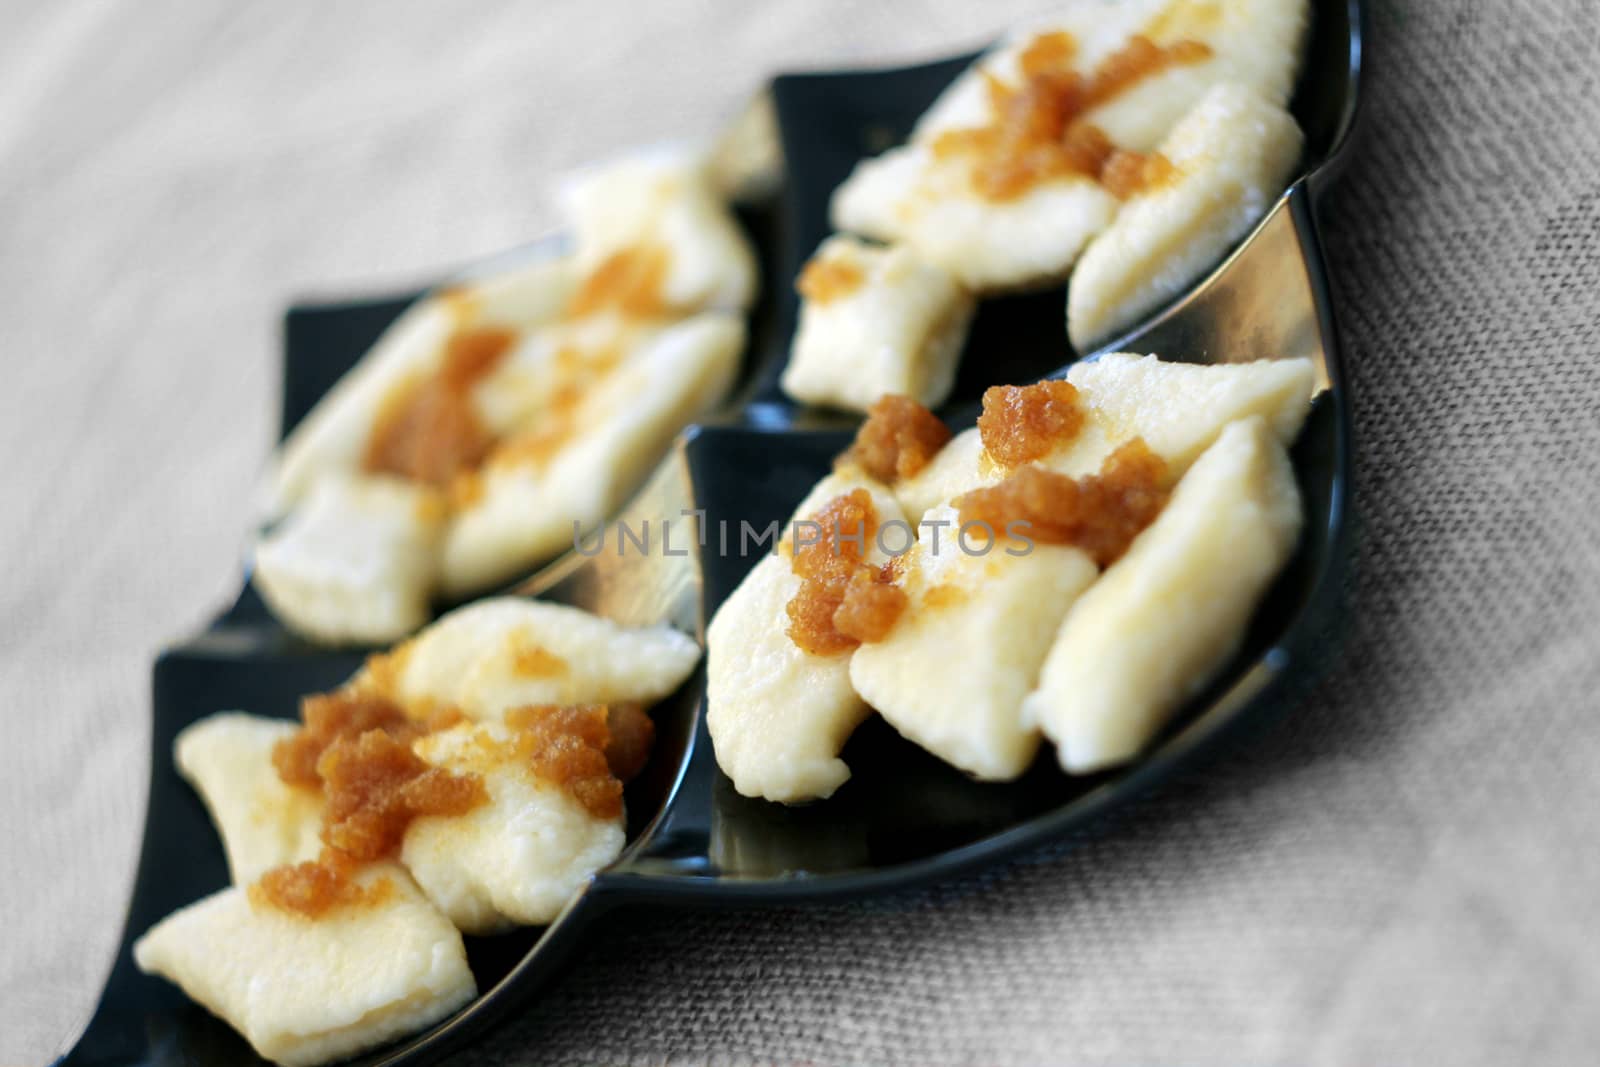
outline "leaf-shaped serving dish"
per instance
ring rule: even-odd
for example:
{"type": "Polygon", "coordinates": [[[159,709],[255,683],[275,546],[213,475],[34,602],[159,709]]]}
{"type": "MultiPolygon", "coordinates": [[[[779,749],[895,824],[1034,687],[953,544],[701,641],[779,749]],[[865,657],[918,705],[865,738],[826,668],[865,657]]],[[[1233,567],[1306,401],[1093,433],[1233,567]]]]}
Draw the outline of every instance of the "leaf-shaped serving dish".
{"type": "MultiPolygon", "coordinates": [[[[1238,657],[1132,766],[1088,777],[1066,777],[1047,755],[1015,783],[976,783],[872,719],[850,741],[843,758],[857,768],[892,768],[892,773],[859,773],[825,803],[791,809],[739,796],[717,768],[703,720],[703,670],[654,712],[659,734],[651,765],[627,788],[629,846],[549,927],[466,942],[482,994],[452,1019],[355,1063],[384,1064],[436,1058],[471,1037],[548,981],[597,918],[613,908],[799,901],[920,885],[1061,837],[1136,797],[1247,723],[1285,705],[1330,662],[1349,547],[1347,516],[1350,417],[1313,205],[1342,162],[1357,112],[1362,20],[1358,0],[1319,1],[1293,111],[1307,137],[1300,174],[1267,218],[1216,270],[1179,300],[1105,348],[1203,361],[1309,356],[1319,368],[1321,394],[1291,455],[1308,514],[1302,544],[1256,613],[1238,657]]],[[[629,510],[641,517],[703,507],[711,520],[762,527],[791,510],[849,440],[849,428],[798,409],[776,387],[797,311],[791,283],[800,265],[827,232],[827,198],[857,160],[905,136],[915,119],[972,57],[964,56],[906,69],[781,76],[771,86],[788,170],[784,191],[740,215],[761,254],[764,297],[754,312],[744,379],[724,417],[689,431],[629,510]]],[[[96,1012],[63,1064],[243,1064],[259,1062],[241,1037],[166,981],[139,973],[131,958],[132,941],[161,917],[228,884],[224,854],[201,802],[172,767],[172,740],[184,725],[222,708],[292,718],[302,695],[335,687],[361,665],[361,652],[324,650],[291,637],[272,619],[247,583],[236,603],[201,634],[161,655],[154,672],[151,785],[142,851],[122,942],[96,1012]]],[[[677,558],[569,557],[518,588],[637,624],[668,620],[702,637],[706,620],[758,558],[706,551],[677,558]]],[[[1058,375],[1073,358],[1065,340],[1063,290],[984,302],[946,416],[954,425],[971,419],[983,387],[1058,375]]],[[[287,432],[414,297],[292,308],[286,319],[283,427],[287,432]]]]}

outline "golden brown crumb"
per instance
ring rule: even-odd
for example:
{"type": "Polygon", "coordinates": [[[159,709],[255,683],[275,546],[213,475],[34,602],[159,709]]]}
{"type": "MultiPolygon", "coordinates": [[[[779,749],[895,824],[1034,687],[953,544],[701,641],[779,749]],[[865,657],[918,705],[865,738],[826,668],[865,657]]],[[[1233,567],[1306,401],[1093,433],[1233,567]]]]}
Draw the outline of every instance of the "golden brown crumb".
{"type": "Polygon", "coordinates": [[[802,585],[785,607],[790,621],[786,632],[799,649],[815,655],[835,655],[854,648],[864,641],[883,640],[905,607],[906,597],[896,583],[900,571],[894,560],[878,568],[866,563],[863,556],[877,534],[878,518],[870,493],[858,488],[829,502],[810,519],[817,527],[807,529],[805,545],[796,542],[791,566],[802,585]]]}
{"type": "Polygon", "coordinates": [[[887,637],[907,606],[909,598],[900,586],[884,580],[884,572],[876,568],[862,566],[857,568],[845,589],[843,597],[832,618],[832,626],[838,633],[862,643],[880,642],[887,637]]]}
{"type": "Polygon", "coordinates": [[[408,741],[426,731],[425,725],[412,719],[401,706],[384,696],[347,687],[330,693],[309,696],[303,699],[301,707],[302,725],[294,734],[277,742],[272,753],[273,763],[281,779],[289,785],[319,786],[322,780],[316,769],[323,752],[341,738],[353,738],[372,730],[382,730],[408,741]]]}
{"type": "Polygon", "coordinates": [[[849,450],[841,457],[841,461],[853,461],[875,479],[890,484],[899,479],[912,477],[923,469],[951,438],[951,432],[932,412],[908,397],[897,394],[886,394],[873,403],[849,450]]]}
{"type": "Polygon", "coordinates": [[[1033,542],[1072,545],[1082,549],[1104,568],[1121,556],[1135,537],[1157,517],[1167,499],[1165,462],[1139,438],[1134,439],[1113,452],[1098,474],[1075,478],[1033,466],[1024,466],[996,485],[967,493],[955,500],[963,524],[981,522],[1001,536],[1013,528],[1033,542]],[[1013,523],[1027,523],[1026,527],[1011,527],[1013,523]]]}
{"type": "Polygon", "coordinates": [[[613,772],[606,753],[611,740],[607,706],[592,704],[572,706],[530,706],[508,710],[504,721],[516,731],[516,755],[527,762],[537,776],[566,791],[597,818],[616,818],[623,810],[622,783],[613,772]]]}
{"type": "MultiPolygon", "coordinates": [[[[1072,68],[1077,46],[1070,35],[1059,31],[1036,36],[1019,56],[1021,83],[1010,86],[992,75],[985,75],[994,118],[982,126],[947,130],[934,139],[931,148],[937,157],[967,157],[973,161],[972,182],[979,195],[998,202],[1021,197],[1042,181],[1074,174],[1104,182],[1106,165],[1114,158],[1113,146],[1102,130],[1080,119],[1082,115],[1148,77],[1172,66],[1199,62],[1211,56],[1210,47],[1199,41],[1181,40],[1163,48],[1144,37],[1134,37],[1121,49],[1106,58],[1085,78],[1072,68]]],[[[1128,175],[1120,171],[1115,177],[1125,181],[1128,175]]]]}
{"type": "Polygon", "coordinates": [[[380,878],[364,886],[352,877],[360,866],[330,849],[325,849],[318,860],[280,866],[266,871],[246,890],[251,903],[258,907],[273,907],[315,919],[337,908],[349,906],[369,907],[385,902],[393,893],[395,887],[389,878],[380,878]]]}
{"type": "Polygon", "coordinates": [[[1109,193],[1123,200],[1172,182],[1181,174],[1175,165],[1165,156],[1158,152],[1148,154],[1119,149],[1114,151],[1101,172],[1101,182],[1109,193]]]}
{"type": "Polygon", "coordinates": [[[621,249],[604,260],[589,273],[567,307],[566,315],[574,318],[609,309],[630,317],[647,318],[661,315],[670,310],[664,289],[671,257],[665,248],[651,244],[638,244],[621,249]]]}
{"type": "MultiPolygon", "coordinates": [[[[363,887],[353,879],[362,865],[395,855],[415,818],[463,815],[489,801],[483,778],[475,773],[455,773],[427,762],[412,747],[416,739],[466,721],[460,710],[448,707],[425,718],[411,714],[389,697],[408,647],[403,644],[391,654],[370,656],[364,680],[331,693],[307,697],[302,704],[303,726],[274,747],[273,761],[281,778],[291,784],[320,788],[324,801],[321,834],[325,846],[318,860],[272,868],[248,888],[251,901],[314,918],[346,905],[370,905],[385,899],[394,886],[385,878],[363,887]]],[[[639,704],[543,706],[514,708],[504,716],[513,738],[491,748],[526,765],[532,773],[566,791],[598,818],[614,818],[622,813],[622,783],[636,775],[646,763],[654,738],[654,725],[639,704]]],[[[519,666],[565,669],[565,662],[542,649],[529,647],[519,657],[519,666]]]]}
{"type": "Polygon", "coordinates": [[[976,422],[985,450],[993,461],[1005,467],[1017,467],[1049,454],[1075,437],[1082,427],[1085,418],[1077,389],[1067,381],[1047,380],[1028,386],[994,386],[986,390],[982,399],[983,411],[976,422]]]}
{"type": "Polygon", "coordinates": [[[476,413],[471,397],[472,387],[496,368],[515,343],[515,333],[500,328],[481,328],[458,331],[450,337],[438,372],[409,380],[395,389],[382,401],[363,453],[362,468],[369,473],[386,473],[434,487],[447,488],[456,477],[477,467],[487,455],[494,439],[476,413]]]}
{"type": "Polygon", "coordinates": [[[488,801],[481,777],[475,774],[458,775],[428,763],[414,753],[409,740],[401,740],[382,730],[369,730],[358,737],[337,739],[319,758],[316,769],[323,782],[324,806],[322,834],[324,843],[353,859],[371,861],[396,853],[407,829],[415,817],[460,815],[488,801]]]}
{"type": "MultiPolygon", "coordinates": [[[[315,918],[344,905],[370,906],[385,900],[394,887],[386,878],[363,887],[353,879],[361,865],[396,854],[413,819],[426,816],[462,814],[488,801],[482,778],[473,774],[458,775],[428,764],[411,750],[411,740],[428,729],[428,724],[392,720],[382,701],[334,700],[339,694],[307,699],[308,715],[326,724],[336,718],[339,726],[315,760],[314,775],[325,797],[321,833],[325,848],[317,861],[279,866],[264,873],[248,890],[251,901],[315,918]],[[356,734],[345,732],[361,721],[387,723],[356,734]]],[[[286,767],[298,777],[305,773],[299,762],[325,738],[300,731],[301,745],[280,745],[273,754],[281,775],[286,767]]],[[[460,713],[435,719],[432,725],[442,728],[460,713]]]]}
{"type": "Polygon", "coordinates": [[[865,281],[864,273],[858,264],[837,256],[819,257],[815,256],[806,263],[797,280],[796,289],[806,300],[819,304],[825,304],[846,296],[857,290],[865,281]]]}

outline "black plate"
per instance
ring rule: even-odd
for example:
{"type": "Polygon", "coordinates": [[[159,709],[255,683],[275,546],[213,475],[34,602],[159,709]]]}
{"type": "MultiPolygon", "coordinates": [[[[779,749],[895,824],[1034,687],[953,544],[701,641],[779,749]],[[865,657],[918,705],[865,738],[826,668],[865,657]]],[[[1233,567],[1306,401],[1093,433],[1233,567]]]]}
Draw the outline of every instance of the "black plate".
{"type": "MultiPolygon", "coordinates": [[[[658,747],[651,769],[628,787],[630,849],[549,928],[467,942],[482,996],[457,1016],[422,1034],[353,1062],[375,1064],[437,1058],[477,1033],[554,975],[590,923],[612,907],[782,902],[922,884],[1066,835],[1135,797],[1240,728],[1290,704],[1295,691],[1330,662],[1347,556],[1348,417],[1339,380],[1337,342],[1309,198],[1329,181],[1354,124],[1361,53],[1359,2],[1318,3],[1306,68],[1292,107],[1307,135],[1306,176],[1291,193],[1290,219],[1316,308],[1313,324],[1333,388],[1319,399],[1292,456],[1308,510],[1305,540],[1259,610],[1240,657],[1135,766],[1086,778],[1068,778],[1046,756],[1018,782],[976,784],[872,719],[857,732],[843,756],[853,766],[894,771],[859,774],[826,803],[790,809],[738,796],[715,766],[701,715],[702,675],[657,709],[658,747]]],[[[151,785],[145,835],[122,943],[95,1014],[64,1064],[244,1064],[260,1062],[236,1033],[163,980],[139,974],[131,960],[131,942],[166,914],[228,884],[224,854],[201,803],[172,767],[172,739],[186,724],[222,708],[293,718],[301,695],[336,686],[359,665],[361,654],[318,649],[284,633],[247,584],[236,603],[201,636],[161,656],[154,671],[151,785]]],[[[682,446],[697,502],[714,518],[762,524],[787,515],[848,439],[848,431],[800,430],[827,421],[797,410],[775,387],[797,310],[789,279],[827,231],[826,197],[857,160],[900,138],[970,56],[910,69],[782,76],[774,86],[790,182],[780,201],[745,210],[742,217],[762,255],[764,303],[753,313],[751,357],[726,424],[691,432],[682,446]]],[[[984,303],[946,416],[959,423],[985,385],[1057,375],[1073,358],[1063,330],[1063,289],[984,303]]],[[[286,318],[283,427],[286,433],[415,296],[293,309],[286,318]]],[[[702,561],[704,616],[732,590],[755,559],[709,555],[702,561]]],[[[1143,341],[1177,352],[1198,310],[1181,302],[1152,319],[1143,341]]]]}

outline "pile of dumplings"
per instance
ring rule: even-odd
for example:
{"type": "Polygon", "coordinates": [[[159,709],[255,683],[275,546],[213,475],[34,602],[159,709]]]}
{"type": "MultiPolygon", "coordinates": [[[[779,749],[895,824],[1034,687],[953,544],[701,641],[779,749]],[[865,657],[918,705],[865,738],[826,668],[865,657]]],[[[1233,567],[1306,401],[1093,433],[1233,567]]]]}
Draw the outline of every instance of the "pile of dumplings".
{"type": "Polygon", "coordinates": [[[789,395],[806,402],[863,412],[880,394],[901,394],[935,408],[950,392],[976,298],[1069,282],[1068,333],[1078,351],[1087,353],[1184,292],[1262,218],[1282,191],[1302,151],[1303,135],[1287,109],[1309,23],[1309,0],[1082,0],[1009,37],[958,78],[918,121],[907,143],[861,163],[833,196],[830,215],[838,233],[820,246],[800,281],[803,310],[782,384],[789,395]]]}
{"type": "Polygon", "coordinates": [[[269,606],[292,630],[326,643],[382,644],[399,639],[427,621],[434,597],[479,594],[558,554],[620,506],[683,427],[722,401],[736,375],[758,277],[752,252],[701,155],[665,154],[633,158],[573,177],[563,189],[572,235],[572,253],[438,292],[412,305],[285,441],[267,483],[267,511],[276,523],[254,546],[253,580],[269,606]]]}
{"type": "MultiPolygon", "coordinates": [[[[791,804],[827,798],[851,776],[839,754],[856,727],[875,711],[912,742],[979,779],[1004,782],[1024,773],[1047,737],[1068,773],[1088,773],[1134,759],[1176,711],[1221,670],[1241,640],[1252,611],[1297,544],[1303,511],[1286,448],[1300,432],[1315,389],[1314,369],[1306,358],[1195,366],[1123,353],[1075,364],[1062,383],[989,390],[981,423],[895,470],[857,462],[857,448],[799,504],[779,552],[762,558],[715,614],[707,632],[707,720],[719,764],[741,794],[791,804]],[[1147,511],[1132,541],[1099,559],[1082,543],[1056,543],[994,522],[964,538],[966,502],[985,489],[1051,479],[1086,489],[1131,445],[1159,471],[1148,488],[1165,506],[1147,511]],[[898,610],[878,632],[821,651],[796,640],[795,626],[810,616],[803,607],[802,523],[846,553],[861,550],[863,566],[881,568],[877,599],[892,599],[898,610]],[[1008,404],[1052,414],[1054,429],[1034,434],[1035,454],[1022,464],[999,458],[986,421],[1012,418],[1008,404]],[[841,499],[866,503],[871,526],[913,531],[914,540],[833,528],[841,499]]],[[[878,406],[860,436],[873,435],[878,406]]]]}
{"type": "MultiPolygon", "coordinates": [[[[840,755],[856,726],[877,713],[909,740],[978,779],[1003,782],[1025,773],[1048,741],[1066,772],[1090,773],[1135,759],[1184,703],[1219,673],[1300,536],[1302,509],[1287,453],[1317,387],[1309,360],[1193,365],[1114,353],[1074,365],[1064,381],[990,390],[979,426],[953,437],[929,410],[948,396],[978,299],[1068,281],[1068,334],[1081,352],[1108,340],[1188,287],[1265,215],[1301,156],[1302,134],[1286,110],[1309,20],[1308,0],[1080,0],[994,47],[941,95],[903,145],[860,163],[831,201],[834,228],[796,281],[804,301],[782,387],[800,401],[870,413],[856,445],[796,508],[791,529],[854,517],[861,531],[903,527],[901,551],[867,534],[854,555],[807,553],[787,535],[719,608],[707,629],[707,722],[719,765],[741,794],[789,804],[828,798],[852,775],[840,755]],[[1054,494],[1098,501],[1120,527],[1031,539],[991,528],[982,552],[961,535],[980,505],[1039,518],[1054,494]]],[[[652,731],[643,709],[677,691],[699,663],[700,646],[671,627],[630,628],[563,606],[492,596],[427,623],[436,599],[481,594],[561,552],[617,510],[683,427],[721,403],[735,379],[757,281],[755,259],[705,155],[641,156],[575,176],[562,191],[572,238],[565,253],[432,293],[407,310],[282,445],[266,485],[267,526],[254,547],[252,581],[290,629],[325,643],[392,644],[330,697],[382,705],[390,725],[347,730],[296,779],[284,755],[309,735],[314,696],[303,724],[225,711],[190,725],[177,739],[176,764],[203,799],[224,844],[233,885],[163,919],[135,944],[135,961],[232,1024],[263,1057],[293,1067],[342,1059],[437,1023],[477,995],[461,937],[549,922],[625,845],[620,783],[642,763],[652,731]],[[366,741],[462,801],[453,808],[378,796],[405,815],[384,848],[344,853],[328,752],[366,741]],[[274,894],[275,877],[295,871],[338,881],[338,905],[323,912],[274,894]],[[598,805],[559,771],[561,752],[587,759],[615,805],[598,805]],[[571,714],[572,734],[530,732],[550,710],[571,714]]]]}
{"type": "MultiPolygon", "coordinates": [[[[629,629],[573,608],[519,599],[491,598],[449,613],[389,654],[375,657],[335,695],[355,701],[382,700],[403,712],[416,772],[433,776],[472,776],[482,791],[468,811],[412,817],[392,849],[348,866],[347,902],[320,911],[310,902],[265,898],[260,890],[274,875],[336,863],[325,788],[285,780],[283,750],[302,728],[297,723],[236,712],[221,712],[188,726],[175,742],[176,765],[202,797],[224,844],[232,885],[161,920],[134,945],[135,962],[144,971],[164,976],[239,1031],[262,1057],[293,1067],[340,1059],[427,1027],[457,1010],[477,994],[461,937],[549,923],[595,872],[615,860],[625,843],[622,804],[597,805],[536,770],[525,745],[518,747],[519,709],[648,707],[678,689],[700,659],[694,640],[666,626],[629,629]],[[429,729],[442,708],[456,721],[429,729]]],[[[638,770],[651,731],[630,741],[627,772],[638,770]]],[[[365,745],[377,729],[348,739],[365,745]]]]}

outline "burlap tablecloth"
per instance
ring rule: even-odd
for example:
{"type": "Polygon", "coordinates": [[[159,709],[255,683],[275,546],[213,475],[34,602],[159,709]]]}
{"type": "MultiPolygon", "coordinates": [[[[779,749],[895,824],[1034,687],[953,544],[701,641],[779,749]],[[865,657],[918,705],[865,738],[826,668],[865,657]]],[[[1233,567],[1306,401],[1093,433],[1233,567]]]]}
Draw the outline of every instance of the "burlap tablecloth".
{"type": "MultiPolygon", "coordinates": [[[[926,893],[833,908],[620,920],[563,984],[463,1062],[816,1062],[1157,1064],[1595,1063],[1600,1054],[1600,452],[1600,8],[1586,0],[1375,0],[1367,137],[1325,220],[1358,411],[1361,551],[1353,630],[1338,674],[1262,740],[1190,776],[1096,838],[926,893]]],[[[0,751],[0,1062],[45,1060],[63,1048],[92,1005],[118,933],[144,807],[149,662],[159,645],[200,623],[234,586],[251,487],[271,438],[279,308],[290,295],[404,284],[536,235],[552,222],[546,175],[636,142],[709,132],[773,69],[919,57],[965,47],[1045,3],[544,3],[191,6],[69,0],[0,14],[0,462],[0,664],[6,733],[0,751]]]]}

